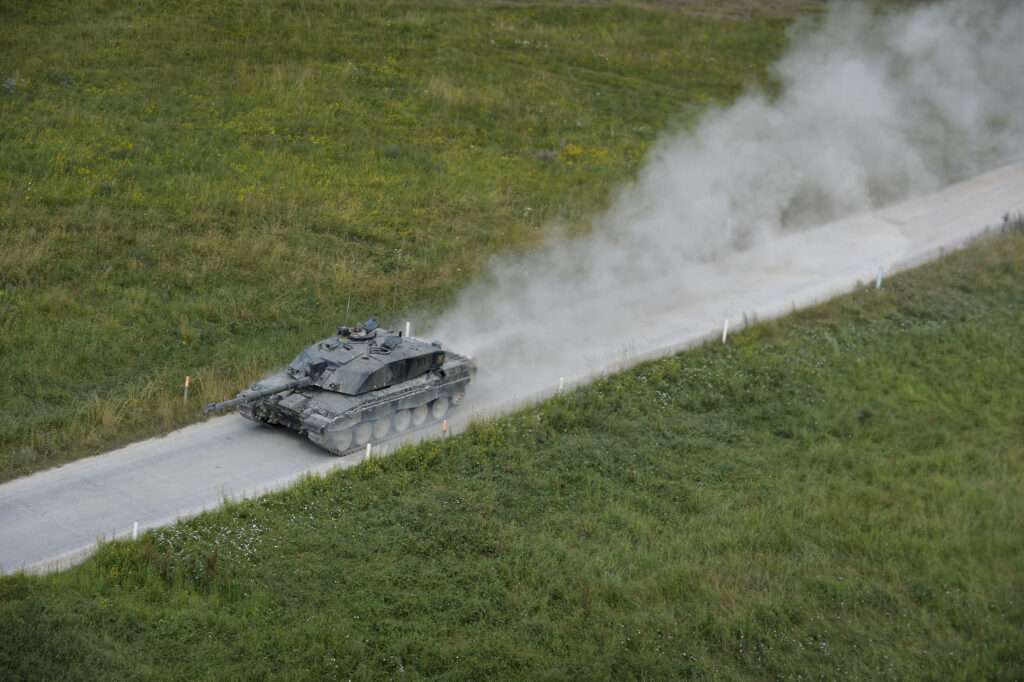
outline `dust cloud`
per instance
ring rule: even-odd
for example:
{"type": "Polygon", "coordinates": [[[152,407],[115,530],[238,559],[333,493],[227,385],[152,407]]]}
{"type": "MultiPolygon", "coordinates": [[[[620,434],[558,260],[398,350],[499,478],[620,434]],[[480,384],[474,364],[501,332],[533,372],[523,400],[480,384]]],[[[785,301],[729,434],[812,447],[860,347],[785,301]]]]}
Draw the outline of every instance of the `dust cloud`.
{"type": "MultiPolygon", "coordinates": [[[[488,274],[464,291],[457,305],[442,317],[428,335],[478,359],[479,375],[470,397],[477,409],[530,399],[553,391],[561,377],[578,382],[630,363],[631,359],[668,343],[665,333],[703,335],[711,329],[687,329],[684,321],[710,302],[744,252],[771,258],[773,242],[800,229],[931,191],[1024,152],[1024,39],[1024,3],[957,1],[880,14],[859,5],[837,3],[825,17],[793,26],[789,51],[772,69],[778,88],[773,95],[749,92],[728,108],[708,112],[693,130],[664,136],[656,144],[634,182],[618,191],[610,209],[596,218],[589,236],[556,243],[523,259],[494,262],[488,274]]],[[[721,318],[725,310],[703,310],[721,318]]]]}

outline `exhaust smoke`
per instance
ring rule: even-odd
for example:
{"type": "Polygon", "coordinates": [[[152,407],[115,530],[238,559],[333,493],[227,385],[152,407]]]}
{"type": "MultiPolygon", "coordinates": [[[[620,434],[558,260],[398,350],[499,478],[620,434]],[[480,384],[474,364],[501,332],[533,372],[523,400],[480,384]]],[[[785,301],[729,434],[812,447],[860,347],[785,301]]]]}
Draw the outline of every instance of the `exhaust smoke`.
{"type": "MultiPolygon", "coordinates": [[[[589,236],[556,243],[519,261],[496,261],[488,277],[467,288],[456,306],[437,321],[437,336],[479,360],[479,375],[471,396],[476,409],[495,408],[551,391],[561,376],[582,379],[629,362],[629,357],[666,345],[665,328],[677,334],[712,294],[721,293],[746,253],[762,264],[786,263],[773,244],[802,228],[927,192],[995,165],[1024,151],[1024,39],[1024,5],[1017,2],[971,2],[965,0],[922,6],[903,13],[879,15],[859,5],[836,4],[822,21],[794,25],[790,51],[774,66],[778,94],[748,93],[728,108],[709,112],[693,131],[664,136],[653,149],[635,181],[619,191],[610,209],[596,218],[589,236]]],[[[718,319],[730,315],[716,302],[718,319]]],[[[813,260],[810,250],[798,257],[813,260]]],[[[712,330],[693,329],[696,336],[712,330]]]]}

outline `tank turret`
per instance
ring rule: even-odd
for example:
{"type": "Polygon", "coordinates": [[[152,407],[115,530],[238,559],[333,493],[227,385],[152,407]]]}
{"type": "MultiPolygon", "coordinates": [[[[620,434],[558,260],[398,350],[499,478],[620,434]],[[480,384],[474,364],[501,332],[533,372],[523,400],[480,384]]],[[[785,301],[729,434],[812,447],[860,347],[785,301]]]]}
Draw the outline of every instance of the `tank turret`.
{"type": "Polygon", "coordinates": [[[236,406],[244,417],[261,423],[283,425],[297,431],[334,454],[341,454],[372,441],[378,441],[444,418],[448,412],[460,403],[476,370],[475,360],[447,350],[438,343],[426,341],[381,328],[377,318],[371,318],[354,327],[340,327],[336,334],[304,349],[283,371],[254,384],[231,400],[205,406],[208,413],[236,406]]]}

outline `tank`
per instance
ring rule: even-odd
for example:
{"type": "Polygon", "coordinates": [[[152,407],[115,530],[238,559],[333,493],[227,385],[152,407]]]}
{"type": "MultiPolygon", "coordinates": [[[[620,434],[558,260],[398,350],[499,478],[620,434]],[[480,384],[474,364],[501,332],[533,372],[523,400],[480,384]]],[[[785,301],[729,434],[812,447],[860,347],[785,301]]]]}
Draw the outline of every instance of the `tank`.
{"type": "Polygon", "coordinates": [[[475,360],[444,349],[438,342],[430,342],[381,328],[377,318],[371,318],[356,327],[339,327],[337,334],[306,348],[282,371],[258,382],[229,401],[208,404],[204,410],[209,413],[237,406],[242,417],[264,424],[285,426],[298,432],[332,453],[342,455],[372,441],[378,442],[441,420],[460,403],[476,371],[475,360]]]}

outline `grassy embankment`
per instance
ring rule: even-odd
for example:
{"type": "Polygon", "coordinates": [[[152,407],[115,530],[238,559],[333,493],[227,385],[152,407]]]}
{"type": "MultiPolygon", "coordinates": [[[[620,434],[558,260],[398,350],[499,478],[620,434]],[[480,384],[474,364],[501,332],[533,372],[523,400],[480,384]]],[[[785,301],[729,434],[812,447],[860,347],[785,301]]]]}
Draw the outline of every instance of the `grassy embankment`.
{"type": "Polygon", "coordinates": [[[83,565],[52,577],[0,577],[0,667],[8,677],[223,679],[244,676],[379,678],[404,672],[408,677],[589,679],[770,678],[1020,679],[1024,671],[1024,420],[1024,232],[1018,230],[887,280],[882,292],[870,288],[734,335],[727,346],[715,343],[641,367],[469,430],[449,441],[424,443],[276,494],[237,504],[130,542],[108,544],[83,565]]]}
{"type": "Polygon", "coordinates": [[[281,4],[245,0],[231,3],[7,2],[0,11],[0,298],[0,481],[198,420],[203,402],[230,396],[342,322],[351,291],[350,322],[377,313],[389,318],[398,282],[398,317],[420,324],[451,302],[456,292],[494,253],[533,248],[555,228],[578,233],[604,204],[615,184],[629,178],[659,130],[672,121],[685,126],[710,105],[730,101],[749,83],[765,82],[764,70],[784,47],[786,18],[711,19],[659,9],[394,4],[373,2],[281,4]],[[189,407],[181,407],[184,376],[194,379],[189,407]]]}

